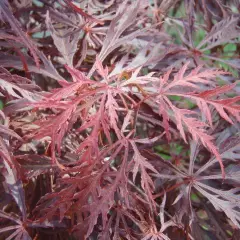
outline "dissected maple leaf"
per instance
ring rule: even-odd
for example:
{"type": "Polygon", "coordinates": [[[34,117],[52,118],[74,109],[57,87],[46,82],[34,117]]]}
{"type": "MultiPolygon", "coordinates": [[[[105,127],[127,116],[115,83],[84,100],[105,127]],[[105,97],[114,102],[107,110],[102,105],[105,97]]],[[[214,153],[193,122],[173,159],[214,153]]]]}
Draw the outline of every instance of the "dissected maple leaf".
{"type": "Polygon", "coordinates": [[[35,90],[39,90],[38,86],[34,84],[33,85],[29,79],[14,75],[12,75],[5,69],[1,68],[0,71],[1,71],[0,76],[0,87],[5,90],[10,95],[18,99],[24,98],[30,101],[30,102],[34,102],[41,99],[43,97],[35,90]]]}
{"type": "Polygon", "coordinates": [[[0,211],[0,217],[6,219],[13,221],[17,225],[6,226],[8,227],[3,227],[0,229],[0,233],[2,233],[13,230],[15,231],[6,239],[12,240],[10,239],[23,239],[30,240],[32,239],[29,235],[27,231],[24,226],[22,221],[16,217],[10,214],[6,213],[1,210],[0,211]]]}
{"type": "Polygon", "coordinates": [[[214,26],[205,38],[201,41],[197,47],[197,49],[201,49],[203,46],[207,44],[207,48],[206,46],[202,51],[205,51],[219,45],[223,43],[229,42],[229,41],[238,37],[240,32],[239,25],[238,27],[239,20],[239,16],[237,16],[231,15],[214,25],[214,26]]]}
{"type": "Polygon", "coordinates": [[[11,27],[14,31],[20,38],[27,48],[29,48],[29,49],[31,53],[34,58],[37,67],[39,67],[39,59],[37,53],[36,48],[34,44],[30,38],[21,30],[21,26],[20,23],[14,16],[9,8],[10,7],[8,1],[6,0],[4,0],[0,2],[0,15],[4,16],[4,20],[5,18],[9,23],[11,27]]]}
{"type": "Polygon", "coordinates": [[[79,40],[79,36],[80,37],[78,33],[72,34],[71,35],[72,29],[69,29],[65,31],[62,30],[56,31],[53,26],[51,21],[49,12],[47,12],[46,17],[46,23],[49,30],[53,39],[55,45],[59,51],[62,55],[64,59],[64,65],[65,63],[67,64],[71,67],[73,67],[73,59],[74,55],[77,50],[77,44],[79,40]]]}
{"type": "Polygon", "coordinates": [[[98,23],[103,24],[103,22],[97,19],[83,11],[82,9],[78,7],[74,4],[73,4],[71,0],[64,0],[64,1],[67,5],[68,6],[75,11],[81,15],[85,18],[89,20],[90,21],[94,21],[98,23]]]}

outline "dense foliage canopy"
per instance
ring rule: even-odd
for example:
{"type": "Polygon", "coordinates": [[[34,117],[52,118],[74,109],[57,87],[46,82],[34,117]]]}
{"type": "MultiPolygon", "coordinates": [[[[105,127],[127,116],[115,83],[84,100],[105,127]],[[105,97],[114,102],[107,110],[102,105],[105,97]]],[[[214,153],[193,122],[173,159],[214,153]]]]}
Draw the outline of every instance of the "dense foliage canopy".
{"type": "Polygon", "coordinates": [[[0,0],[0,103],[1,107],[0,114],[0,239],[17,240],[59,239],[146,240],[181,240],[185,239],[208,240],[240,240],[240,137],[239,133],[240,109],[239,83],[240,57],[240,2],[236,0],[46,0],[0,0]]]}

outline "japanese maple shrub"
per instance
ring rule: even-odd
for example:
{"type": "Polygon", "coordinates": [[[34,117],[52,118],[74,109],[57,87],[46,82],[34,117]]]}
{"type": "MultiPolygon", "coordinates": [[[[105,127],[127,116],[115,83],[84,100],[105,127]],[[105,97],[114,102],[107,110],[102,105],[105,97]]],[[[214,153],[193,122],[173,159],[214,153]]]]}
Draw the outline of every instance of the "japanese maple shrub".
{"type": "Polygon", "coordinates": [[[0,5],[0,67],[0,94],[1,104],[0,147],[1,191],[0,212],[0,239],[34,240],[41,239],[114,239],[171,240],[194,239],[198,240],[217,239],[240,239],[240,138],[239,134],[240,102],[238,80],[240,65],[239,55],[240,17],[240,1],[211,0],[132,0],[75,0],[15,0],[11,1],[1,0],[0,5]]]}

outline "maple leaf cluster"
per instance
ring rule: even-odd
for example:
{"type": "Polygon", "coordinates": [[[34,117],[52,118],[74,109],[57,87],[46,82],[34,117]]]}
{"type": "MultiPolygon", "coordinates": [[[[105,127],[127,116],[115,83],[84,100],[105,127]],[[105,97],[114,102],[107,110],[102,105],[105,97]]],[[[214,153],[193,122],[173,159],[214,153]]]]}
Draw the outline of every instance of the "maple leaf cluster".
{"type": "Polygon", "coordinates": [[[240,104],[238,75],[240,67],[237,52],[239,48],[239,18],[240,4],[236,1],[189,1],[112,0],[108,1],[92,0],[74,1],[70,0],[30,1],[13,1],[1,0],[0,5],[0,17],[2,29],[0,33],[0,98],[2,107],[0,111],[0,167],[1,179],[0,224],[0,239],[35,239],[122,239],[163,240],[175,239],[240,239],[240,166],[240,138],[239,134],[240,104]],[[226,45],[236,48],[226,55],[226,45]],[[201,33],[205,34],[200,38],[196,37],[201,33]]]}

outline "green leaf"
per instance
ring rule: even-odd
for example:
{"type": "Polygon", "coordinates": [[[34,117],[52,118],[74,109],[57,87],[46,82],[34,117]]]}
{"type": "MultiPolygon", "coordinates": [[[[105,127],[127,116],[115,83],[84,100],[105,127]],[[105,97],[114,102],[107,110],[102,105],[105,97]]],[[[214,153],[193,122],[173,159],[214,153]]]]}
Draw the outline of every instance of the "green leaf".
{"type": "Polygon", "coordinates": [[[223,49],[223,50],[225,53],[232,52],[236,51],[237,49],[237,48],[236,44],[230,43],[228,44],[226,44],[223,49]]]}
{"type": "Polygon", "coordinates": [[[4,106],[3,102],[0,100],[0,110],[2,110],[4,106]]]}

